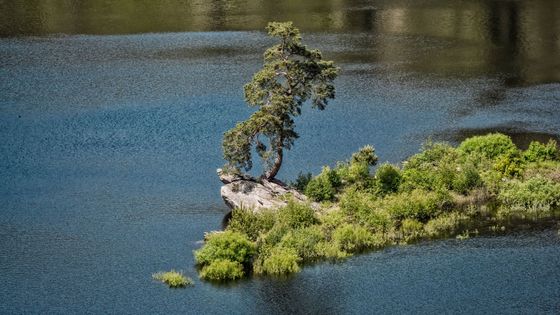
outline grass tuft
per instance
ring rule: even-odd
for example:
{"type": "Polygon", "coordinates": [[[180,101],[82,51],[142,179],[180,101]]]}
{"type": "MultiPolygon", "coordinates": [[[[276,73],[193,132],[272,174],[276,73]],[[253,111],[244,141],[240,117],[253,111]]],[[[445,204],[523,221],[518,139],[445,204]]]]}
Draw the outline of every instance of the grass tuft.
{"type": "Polygon", "coordinates": [[[173,270],[166,272],[158,272],[152,275],[152,278],[166,284],[171,288],[183,288],[190,285],[194,284],[191,278],[185,276],[182,272],[173,270]]]}

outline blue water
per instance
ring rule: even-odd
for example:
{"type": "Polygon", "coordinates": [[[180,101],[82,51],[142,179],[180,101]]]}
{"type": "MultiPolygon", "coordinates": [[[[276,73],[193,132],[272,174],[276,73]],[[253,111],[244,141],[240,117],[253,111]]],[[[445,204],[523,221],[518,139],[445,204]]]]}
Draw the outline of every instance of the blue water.
{"type": "MultiPolygon", "coordinates": [[[[198,281],[192,255],[206,231],[220,229],[227,210],[219,195],[220,184],[214,170],[222,165],[221,135],[252,112],[243,102],[242,87],[260,66],[262,50],[272,43],[259,31],[224,31],[113,35],[43,34],[0,38],[0,313],[475,313],[560,313],[560,238],[555,230],[462,241],[452,240],[386,250],[359,256],[339,264],[319,264],[305,267],[302,272],[286,279],[256,278],[221,286],[198,281]],[[196,281],[195,287],[173,291],[151,279],[153,272],[179,268],[196,281]]],[[[373,144],[382,161],[399,162],[419,150],[421,142],[430,137],[455,142],[467,135],[494,130],[506,131],[521,140],[556,137],[560,134],[560,88],[557,58],[549,58],[558,34],[534,36],[531,15],[520,20],[524,30],[516,47],[484,38],[483,43],[436,32],[411,25],[399,31],[392,17],[400,15],[384,2],[377,8],[357,6],[345,10],[377,13],[379,29],[361,28],[351,23],[334,32],[310,32],[303,37],[308,45],[319,48],[343,69],[337,81],[337,99],[321,112],[306,108],[296,124],[301,137],[287,156],[279,177],[289,182],[301,171],[319,172],[322,165],[335,163],[365,144],[373,144]],[[539,62],[529,62],[536,51],[541,52],[539,62]],[[480,59],[479,47],[493,58],[480,59]]],[[[409,21],[426,21],[430,3],[409,21]]],[[[398,4],[405,9],[416,10],[411,3],[398,4]]]]}

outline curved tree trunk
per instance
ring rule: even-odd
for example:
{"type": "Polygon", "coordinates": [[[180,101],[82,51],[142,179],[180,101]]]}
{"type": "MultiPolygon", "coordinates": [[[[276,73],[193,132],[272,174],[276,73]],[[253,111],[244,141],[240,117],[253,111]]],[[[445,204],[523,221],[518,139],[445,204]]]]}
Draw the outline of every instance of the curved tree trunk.
{"type": "Polygon", "coordinates": [[[276,158],[273,165],[269,171],[265,173],[265,178],[269,180],[272,180],[277,174],[280,169],[283,159],[283,150],[281,146],[277,148],[276,154],[276,158]]]}

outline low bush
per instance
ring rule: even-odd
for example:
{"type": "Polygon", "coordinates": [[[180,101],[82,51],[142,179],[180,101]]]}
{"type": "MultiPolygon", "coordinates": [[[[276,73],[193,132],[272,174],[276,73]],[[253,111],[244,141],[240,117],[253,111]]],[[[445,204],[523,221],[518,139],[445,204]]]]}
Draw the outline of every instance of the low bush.
{"type": "Polygon", "coordinates": [[[354,186],[360,189],[365,189],[371,187],[373,182],[373,178],[370,174],[370,167],[367,163],[363,162],[354,162],[347,164],[338,164],[336,170],[337,173],[345,184],[349,186],[354,186]]]}
{"type": "Polygon", "coordinates": [[[530,163],[526,166],[524,174],[524,178],[541,177],[547,178],[556,183],[560,183],[560,161],[545,161],[543,162],[536,162],[530,163]]]}
{"type": "Polygon", "coordinates": [[[276,215],[270,211],[263,211],[259,213],[255,213],[251,210],[239,209],[234,209],[232,212],[232,216],[229,222],[227,229],[234,232],[238,232],[247,235],[250,240],[255,241],[260,234],[268,232],[273,227],[276,220],[276,215]]]}
{"type": "Polygon", "coordinates": [[[384,163],[377,169],[375,177],[376,182],[376,186],[381,195],[397,192],[399,188],[401,181],[402,177],[398,168],[388,163],[384,163]]]}
{"type": "Polygon", "coordinates": [[[434,173],[430,170],[422,170],[414,168],[405,168],[402,172],[402,181],[400,185],[400,190],[404,192],[408,192],[416,189],[431,190],[436,187],[434,173]]]}
{"type": "Polygon", "coordinates": [[[332,236],[332,240],[338,245],[340,250],[350,253],[363,251],[365,249],[371,247],[374,243],[374,238],[372,233],[365,228],[361,226],[352,224],[344,224],[335,229],[332,236]]]}
{"type": "Polygon", "coordinates": [[[426,150],[415,155],[403,164],[402,178],[400,186],[400,191],[411,191],[417,189],[421,189],[431,191],[448,190],[452,188],[453,181],[456,176],[457,170],[458,152],[447,144],[441,143],[433,144],[429,143],[426,150]]]}
{"type": "Polygon", "coordinates": [[[417,220],[415,219],[406,219],[402,221],[401,225],[402,239],[406,243],[413,241],[422,237],[423,235],[423,224],[417,220]]]}
{"type": "Polygon", "coordinates": [[[291,230],[286,234],[284,235],[279,244],[279,246],[286,248],[293,248],[296,252],[299,257],[304,261],[311,261],[316,259],[321,255],[317,252],[316,247],[318,243],[324,240],[324,237],[320,227],[316,225],[308,227],[299,229],[291,230]]]}
{"type": "Polygon", "coordinates": [[[313,200],[318,202],[323,201],[329,201],[334,199],[336,194],[336,189],[332,185],[327,177],[319,176],[312,179],[307,186],[304,194],[313,200]]]}
{"type": "Polygon", "coordinates": [[[352,217],[360,224],[370,227],[376,231],[385,231],[391,223],[390,215],[379,205],[381,203],[371,194],[360,191],[354,191],[350,190],[343,194],[339,203],[341,211],[345,214],[352,217]]]}
{"type": "Polygon", "coordinates": [[[466,165],[461,169],[460,169],[458,173],[455,177],[452,182],[452,188],[453,190],[465,195],[471,190],[475,188],[482,187],[483,183],[482,179],[476,168],[472,165],[466,165]]]}
{"type": "Polygon", "coordinates": [[[189,285],[193,285],[193,282],[191,278],[187,277],[180,272],[173,270],[166,272],[159,272],[152,275],[153,279],[160,281],[166,284],[171,288],[181,288],[185,287],[189,285]]]}
{"type": "Polygon", "coordinates": [[[525,164],[523,160],[519,151],[515,150],[516,151],[509,151],[499,156],[495,159],[494,168],[497,171],[501,174],[508,177],[513,177],[521,175],[524,169],[525,164]]]}
{"type": "Polygon", "coordinates": [[[463,154],[480,156],[492,160],[503,154],[513,151],[517,151],[517,148],[509,136],[498,133],[492,133],[482,136],[477,136],[471,137],[465,140],[459,145],[458,150],[463,154]]]}
{"type": "Polygon", "coordinates": [[[259,270],[259,274],[260,273],[275,275],[279,275],[297,272],[300,270],[298,263],[300,259],[295,249],[291,248],[281,247],[274,247],[270,252],[270,253],[263,261],[262,266],[262,270],[259,270]]]}
{"type": "Polygon", "coordinates": [[[327,166],[325,166],[320,174],[316,177],[311,179],[308,183],[305,190],[305,195],[311,198],[316,201],[325,201],[334,200],[337,190],[341,183],[339,176],[334,170],[332,170],[327,166]]]}
{"type": "Polygon", "coordinates": [[[315,211],[308,205],[292,201],[289,201],[287,205],[278,211],[277,220],[276,224],[285,226],[293,229],[302,228],[312,225],[318,222],[318,221],[315,215],[315,211]]]}
{"type": "Polygon", "coordinates": [[[414,190],[412,191],[394,195],[390,195],[383,199],[381,203],[382,207],[387,210],[390,215],[394,220],[415,219],[424,222],[431,218],[435,217],[449,208],[452,203],[450,195],[445,192],[432,192],[420,190],[414,190]]]}
{"type": "Polygon", "coordinates": [[[340,210],[333,210],[335,211],[330,211],[322,215],[319,219],[321,228],[322,228],[323,232],[328,233],[330,232],[348,220],[345,214],[340,210]]]}
{"type": "Polygon", "coordinates": [[[213,233],[208,236],[205,243],[201,249],[194,252],[196,263],[202,266],[208,265],[217,260],[227,260],[243,264],[248,264],[251,260],[255,252],[255,245],[243,234],[231,231],[224,231],[226,232],[213,233]]]}
{"type": "Polygon", "coordinates": [[[243,277],[244,273],[243,266],[239,262],[233,261],[226,259],[218,259],[213,261],[209,264],[203,267],[200,273],[200,277],[207,280],[218,281],[235,280],[243,277]]]}
{"type": "Polygon", "coordinates": [[[422,145],[422,150],[418,153],[409,158],[404,164],[406,169],[425,169],[430,168],[441,165],[443,162],[456,160],[458,156],[456,149],[446,143],[440,142],[436,142],[428,141],[422,145]]]}
{"type": "Polygon", "coordinates": [[[424,226],[424,230],[427,235],[428,236],[433,238],[438,237],[448,237],[453,235],[458,232],[459,229],[470,220],[467,215],[456,212],[451,212],[439,216],[428,221],[424,226]]]}
{"type": "Polygon", "coordinates": [[[265,244],[273,246],[279,243],[286,234],[287,233],[291,230],[291,228],[285,225],[280,224],[276,224],[270,231],[257,240],[257,246],[262,246],[260,245],[265,244]]]}
{"type": "Polygon", "coordinates": [[[332,242],[321,241],[316,246],[316,251],[319,257],[329,260],[340,260],[348,257],[350,254],[340,249],[339,244],[332,242]]]}
{"type": "Polygon", "coordinates": [[[521,207],[527,209],[538,207],[554,208],[560,206],[560,184],[556,183],[549,179],[540,176],[525,180],[527,181],[513,180],[509,181],[504,184],[498,196],[498,200],[506,207],[521,207]]]}
{"type": "Polygon", "coordinates": [[[375,153],[375,150],[372,146],[368,145],[361,148],[358,152],[354,153],[349,161],[337,163],[335,170],[341,180],[341,183],[348,185],[356,186],[357,188],[364,189],[371,187],[373,182],[373,178],[370,174],[370,167],[376,165],[378,158],[375,153]]]}
{"type": "Polygon", "coordinates": [[[536,141],[531,142],[527,150],[523,154],[523,159],[528,162],[535,162],[552,161],[560,159],[560,153],[556,141],[550,139],[546,145],[536,141]]]}

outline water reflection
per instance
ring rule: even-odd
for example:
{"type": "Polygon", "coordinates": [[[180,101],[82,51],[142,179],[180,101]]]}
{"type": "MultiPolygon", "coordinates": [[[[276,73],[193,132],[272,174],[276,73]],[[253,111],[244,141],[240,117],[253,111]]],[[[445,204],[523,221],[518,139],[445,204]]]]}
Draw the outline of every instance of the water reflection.
{"type": "Polygon", "coordinates": [[[212,1],[191,0],[183,1],[115,0],[81,1],[24,0],[20,1],[0,0],[0,36],[14,36],[60,34],[109,34],[162,32],[234,30],[262,30],[268,20],[292,20],[305,32],[328,32],[366,34],[365,40],[357,41],[343,35],[336,39],[348,46],[357,46],[363,50],[361,54],[341,57],[371,61],[399,61],[406,65],[406,70],[459,76],[502,75],[507,85],[520,85],[560,81],[560,5],[560,1],[550,0],[524,1],[460,1],[438,0],[415,2],[400,0],[394,1],[326,0],[269,2],[256,0],[212,1]],[[437,44],[438,50],[425,51],[425,40],[437,44]]]}

